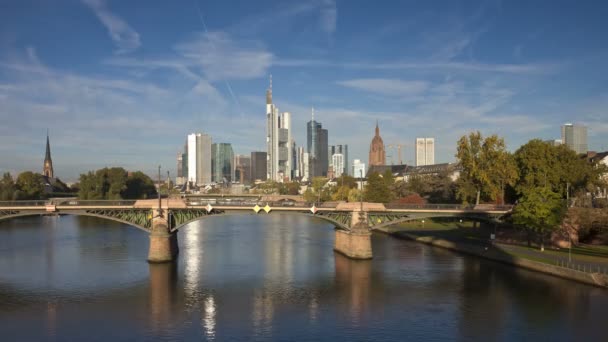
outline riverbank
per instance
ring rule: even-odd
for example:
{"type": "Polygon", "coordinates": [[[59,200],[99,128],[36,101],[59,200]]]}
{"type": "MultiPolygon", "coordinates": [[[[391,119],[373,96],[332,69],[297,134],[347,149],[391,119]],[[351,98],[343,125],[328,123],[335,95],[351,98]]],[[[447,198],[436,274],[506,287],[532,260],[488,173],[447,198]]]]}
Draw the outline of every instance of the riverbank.
{"type": "MultiPolygon", "coordinates": [[[[393,227],[378,229],[378,231],[400,238],[407,239],[434,246],[443,248],[500,262],[527,269],[608,289],[608,274],[598,266],[597,272],[586,271],[560,266],[561,265],[557,260],[555,264],[548,263],[547,255],[543,255],[543,258],[536,257],[536,253],[523,253],[515,247],[499,244],[489,244],[484,241],[463,241],[454,237],[449,230],[443,231],[440,230],[432,231],[400,229],[393,227]]],[[[608,258],[605,263],[608,267],[608,258]]]]}

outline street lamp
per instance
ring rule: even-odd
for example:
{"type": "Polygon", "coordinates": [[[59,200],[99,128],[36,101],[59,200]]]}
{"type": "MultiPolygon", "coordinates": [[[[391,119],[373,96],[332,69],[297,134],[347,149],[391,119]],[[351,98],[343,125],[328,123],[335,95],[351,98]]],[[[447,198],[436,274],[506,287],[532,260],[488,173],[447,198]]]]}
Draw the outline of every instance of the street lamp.
{"type": "Polygon", "coordinates": [[[363,185],[362,180],[363,174],[363,170],[359,170],[360,172],[360,192],[359,196],[360,200],[360,208],[362,212],[363,210],[362,199],[363,185]]]}

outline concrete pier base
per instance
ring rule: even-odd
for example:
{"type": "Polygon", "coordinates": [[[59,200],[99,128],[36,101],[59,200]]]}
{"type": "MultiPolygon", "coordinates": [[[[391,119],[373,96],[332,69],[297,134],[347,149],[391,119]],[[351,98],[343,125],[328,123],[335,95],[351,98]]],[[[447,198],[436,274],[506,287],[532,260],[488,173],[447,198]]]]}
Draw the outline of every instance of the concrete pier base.
{"type": "Polygon", "coordinates": [[[157,208],[154,211],[155,216],[152,222],[152,228],[149,235],[150,239],[149,249],[148,262],[153,263],[161,263],[174,261],[179,251],[178,247],[177,234],[176,232],[170,232],[167,221],[161,214],[157,208]]]}
{"type": "Polygon", "coordinates": [[[335,238],[334,249],[335,251],[353,259],[370,259],[373,257],[371,243],[371,232],[352,232],[341,230],[335,230],[335,238]]]}

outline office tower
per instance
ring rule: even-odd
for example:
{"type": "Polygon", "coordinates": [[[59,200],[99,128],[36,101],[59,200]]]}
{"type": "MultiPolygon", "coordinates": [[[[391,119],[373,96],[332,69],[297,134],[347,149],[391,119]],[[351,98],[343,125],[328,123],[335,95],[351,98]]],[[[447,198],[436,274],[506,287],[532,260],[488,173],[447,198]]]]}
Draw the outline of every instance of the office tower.
{"type": "Polygon", "coordinates": [[[326,177],[329,166],[328,145],[328,133],[327,129],[323,129],[321,123],[314,120],[314,107],[312,113],[312,120],[307,123],[307,151],[309,155],[309,175],[310,179],[320,176],[326,177]]]}
{"type": "Polygon", "coordinates": [[[304,168],[308,166],[308,162],[304,159],[308,157],[308,154],[304,152],[304,147],[301,146],[296,148],[297,162],[297,177],[299,180],[303,180],[305,174],[308,174],[308,171],[304,168]]]}
{"type": "Polygon", "coordinates": [[[310,162],[310,154],[308,153],[303,153],[303,158],[301,163],[302,167],[302,181],[306,182],[311,180],[310,175],[310,169],[311,171],[310,162]]]}
{"type": "Polygon", "coordinates": [[[580,125],[575,125],[568,123],[561,126],[561,137],[562,143],[567,146],[578,154],[586,154],[588,150],[587,133],[587,127],[580,125]]]}
{"type": "Polygon", "coordinates": [[[177,155],[177,175],[175,181],[176,185],[181,185],[185,183],[184,178],[183,165],[183,161],[184,155],[182,152],[178,152],[177,155]]]}
{"type": "Polygon", "coordinates": [[[298,153],[298,149],[296,145],[295,140],[292,139],[291,144],[291,157],[292,155],[291,162],[291,180],[295,180],[301,178],[299,166],[299,160],[300,156],[298,153]]]}
{"type": "Polygon", "coordinates": [[[416,156],[416,166],[433,165],[434,163],[434,138],[416,138],[416,148],[415,152],[416,156]]]}
{"type": "MultiPolygon", "coordinates": [[[[377,121],[375,131],[375,135],[372,140],[370,144],[369,159],[369,163],[370,167],[376,165],[386,165],[386,156],[384,144],[379,132],[379,127],[377,121]]],[[[356,177],[359,175],[353,175],[356,177]]]]}
{"type": "Polygon", "coordinates": [[[232,147],[230,143],[213,143],[212,146],[212,182],[219,183],[231,183],[234,179],[234,169],[233,165],[234,159],[234,155],[232,147]]]}
{"type": "Polygon", "coordinates": [[[241,183],[251,183],[251,156],[240,155],[236,155],[234,160],[235,170],[235,177],[234,181],[237,181],[241,183]]]}
{"type": "Polygon", "coordinates": [[[289,112],[285,112],[280,114],[278,109],[272,102],[272,76],[270,79],[270,86],[266,94],[266,113],[267,124],[266,129],[267,135],[266,139],[267,145],[267,178],[278,182],[289,181],[291,177],[292,159],[292,150],[289,145],[291,141],[291,116],[289,112]]]}
{"type": "MultiPolygon", "coordinates": [[[[349,160],[348,159],[348,145],[331,145],[333,146],[329,146],[329,156],[331,161],[331,157],[335,154],[341,154],[343,155],[344,163],[344,169],[340,172],[348,175],[350,172],[348,165],[349,160]]],[[[336,169],[334,168],[335,173],[338,173],[336,169]]],[[[333,166],[331,162],[329,166],[333,166]]]]}
{"type": "Polygon", "coordinates": [[[344,172],[344,155],[340,153],[335,153],[337,154],[333,154],[332,159],[333,168],[334,172],[334,177],[340,177],[344,172]]]}
{"type": "Polygon", "coordinates": [[[260,181],[267,181],[267,152],[251,152],[251,182],[260,181]]]}
{"type": "Polygon", "coordinates": [[[360,159],[355,159],[353,160],[352,171],[352,176],[356,178],[363,177],[365,177],[366,173],[366,170],[365,163],[362,163],[360,159]]]}
{"type": "Polygon", "coordinates": [[[188,168],[188,181],[198,185],[202,185],[211,183],[211,150],[212,140],[210,136],[206,134],[196,133],[188,134],[187,140],[188,152],[187,150],[188,168]]]}

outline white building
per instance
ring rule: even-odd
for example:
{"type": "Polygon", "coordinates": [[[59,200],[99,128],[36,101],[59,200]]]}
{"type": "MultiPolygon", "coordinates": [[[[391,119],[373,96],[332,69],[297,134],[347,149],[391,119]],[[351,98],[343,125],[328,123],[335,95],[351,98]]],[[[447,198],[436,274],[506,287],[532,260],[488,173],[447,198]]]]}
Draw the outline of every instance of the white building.
{"type": "Polygon", "coordinates": [[[267,135],[266,139],[267,147],[267,179],[281,182],[291,180],[293,156],[293,151],[288,144],[292,141],[291,132],[291,116],[289,112],[285,112],[280,114],[278,109],[272,102],[272,77],[270,80],[270,87],[267,91],[266,96],[266,114],[267,124],[266,131],[267,135]]]}
{"type": "Polygon", "coordinates": [[[353,173],[352,172],[353,177],[357,178],[361,177],[365,177],[366,173],[366,168],[365,163],[361,162],[362,161],[358,159],[354,159],[352,167],[353,173]]]}
{"type": "Polygon", "coordinates": [[[211,150],[212,140],[209,135],[200,133],[193,133],[188,135],[187,140],[188,169],[187,178],[188,181],[196,185],[211,184],[211,150]]]}
{"type": "Polygon", "coordinates": [[[302,169],[301,167],[302,173],[302,178],[301,180],[305,182],[310,180],[310,169],[309,165],[310,161],[310,157],[309,153],[305,152],[303,152],[303,147],[302,149],[302,157],[301,161],[302,169]]]}
{"type": "Polygon", "coordinates": [[[435,164],[434,155],[434,138],[416,138],[415,153],[416,162],[416,166],[432,165],[435,164]]]}
{"type": "Polygon", "coordinates": [[[344,172],[344,155],[339,153],[337,153],[332,155],[332,162],[334,173],[334,177],[340,177],[344,172]]]}

